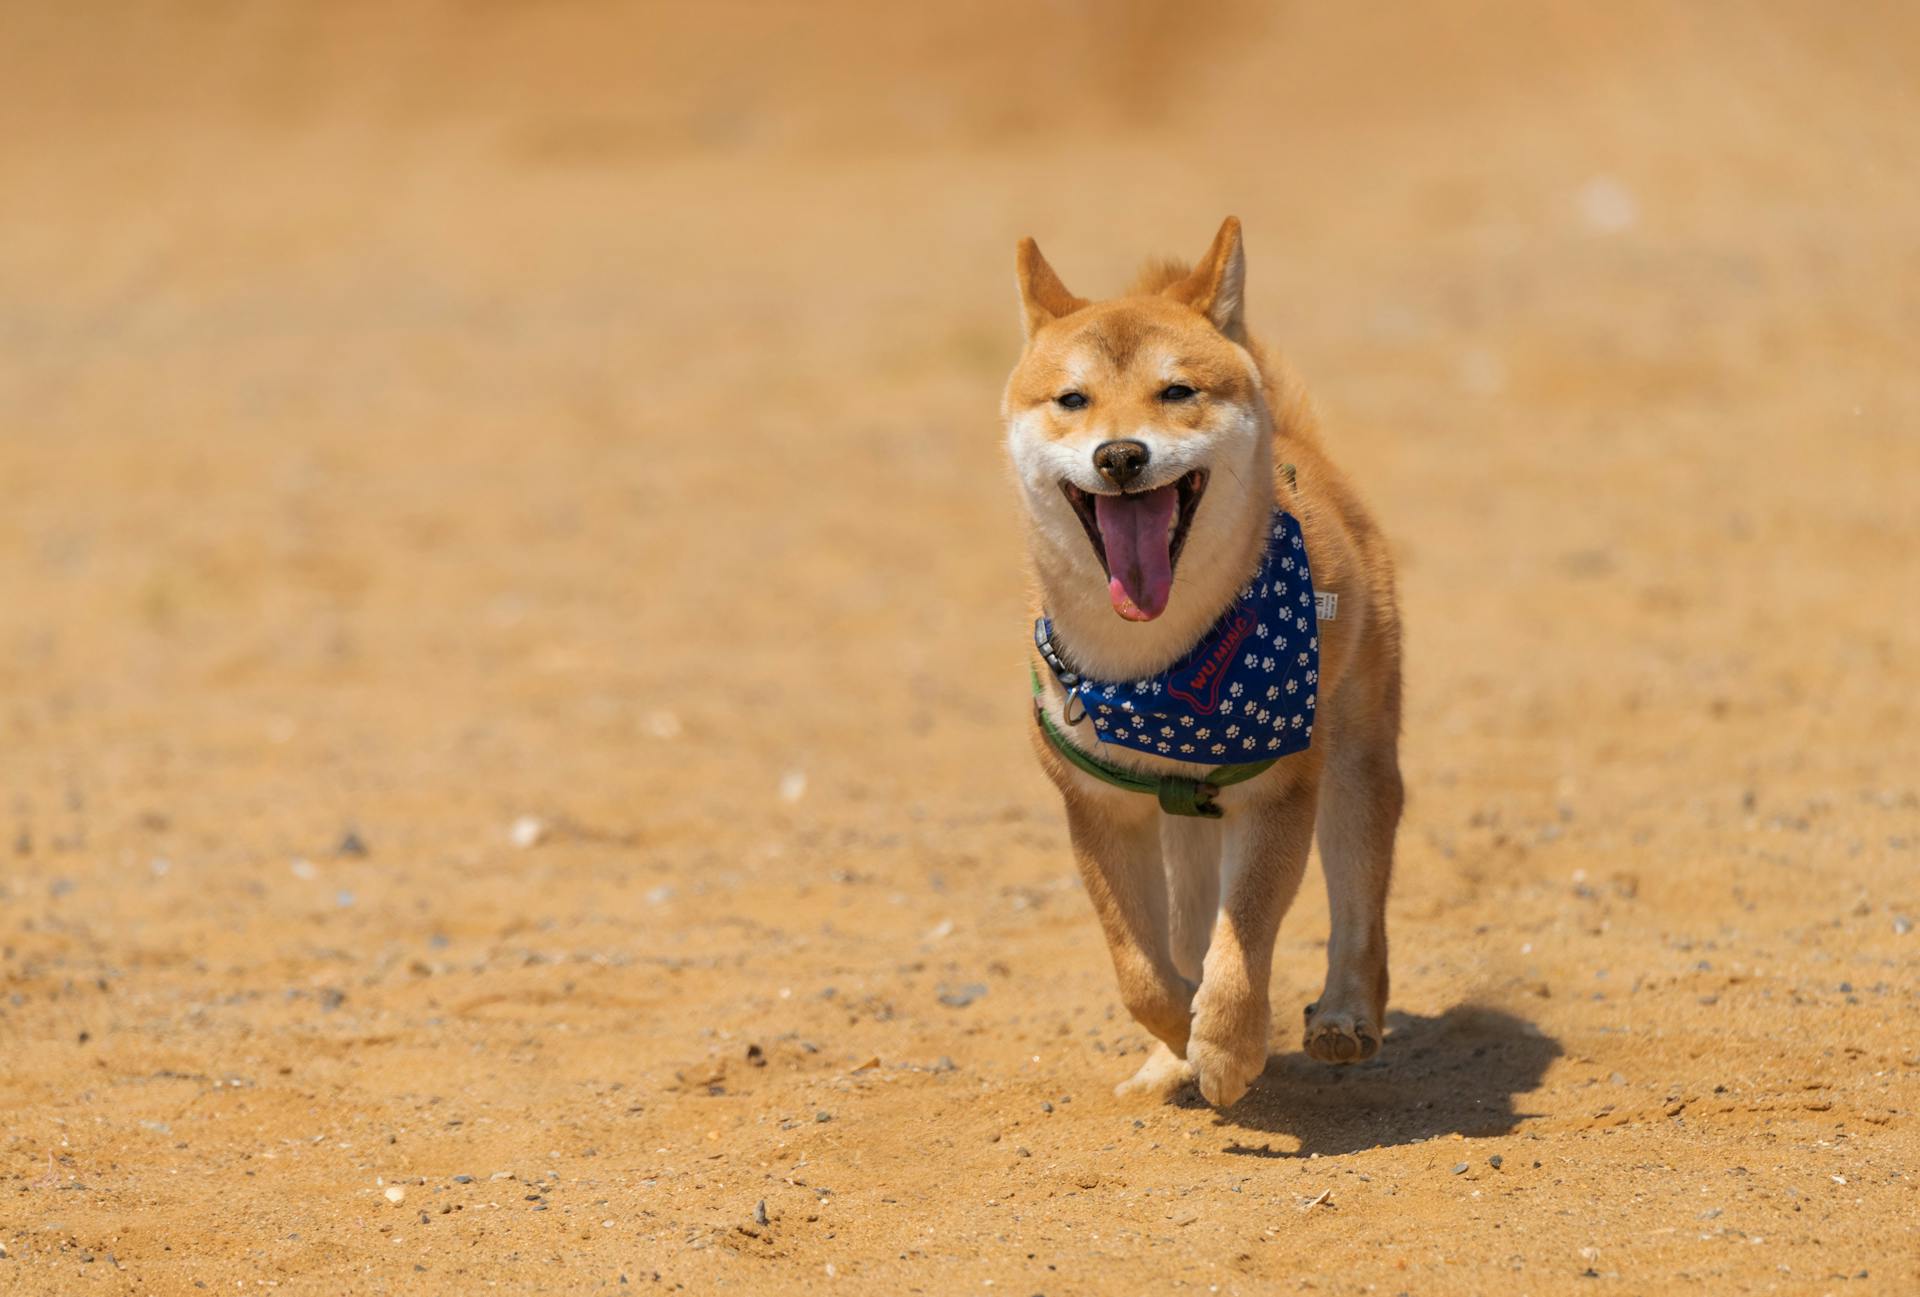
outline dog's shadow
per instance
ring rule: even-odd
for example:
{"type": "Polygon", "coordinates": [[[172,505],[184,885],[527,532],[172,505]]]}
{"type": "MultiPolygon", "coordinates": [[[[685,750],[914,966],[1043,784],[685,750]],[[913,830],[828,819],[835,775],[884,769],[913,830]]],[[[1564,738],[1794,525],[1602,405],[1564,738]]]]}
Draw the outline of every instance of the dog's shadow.
{"type": "MultiPolygon", "coordinates": [[[[1216,1125],[1297,1138],[1296,1151],[1248,1140],[1228,1146],[1228,1154],[1281,1158],[1348,1153],[1371,1148],[1410,1144],[1453,1133],[1474,1137],[1513,1133],[1531,1114],[1515,1111],[1515,1098],[1539,1087],[1549,1065],[1564,1052],[1557,1041],[1526,1020],[1497,1008],[1459,1004],[1435,1017],[1388,1013],[1388,1034],[1380,1056],[1364,1064],[1332,1067],[1296,1051],[1270,1058],[1262,1076],[1244,1099],[1216,1115],[1216,1125]]],[[[1173,1101],[1183,1106],[1206,1106],[1190,1084],[1173,1101]]]]}

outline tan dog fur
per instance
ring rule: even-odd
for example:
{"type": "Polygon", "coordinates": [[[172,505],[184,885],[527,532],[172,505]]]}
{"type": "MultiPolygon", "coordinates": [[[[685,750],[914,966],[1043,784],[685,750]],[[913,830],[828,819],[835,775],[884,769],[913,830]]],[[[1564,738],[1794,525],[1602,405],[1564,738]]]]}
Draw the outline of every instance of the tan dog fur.
{"type": "MultiPolygon", "coordinates": [[[[1099,782],[1066,762],[1033,727],[1038,757],[1063,796],[1077,863],[1109,945],[1123,1003],[1163,1045],[1121,1092],[1168,1093],[1190,1077],[1213,1105],[1235,1103],[1265,1068],[1269,1036],[1268,984],[1277,929],[1300,884],[1316,825],[1332,912],[1324,991],[1307,1010],[1305,1050],[1326,1063],[1366,1060],[1380,1048],[1388,988],[1385,906],[1403,792],[1396,754],[1401,711],[1400,634],[1388,546],[1351,488],[1326,456],[1299,386],[1248,337],[1243,314],[1245,262],[1238,221],[1229,217],[1197,267],[1151,264],[1129,295],[1095,304],[1071,295],[1030,239],[1020,243],[1016,267],[1028,341],[1005,390],[1001,411],[1024,500],[1038,611],[1044,607],[1065,657],[1093,678],[1132,679],[1163,669],[1189,650],[1225,611],[1258,565],[1276,500],[1301,521],[1317,590],[1339,593],[1337,617],[1321,622],[1317,721],[1311,746],[1220,795],[1221,820],[1164,815],[1153,798],[1099,782]],[[1105,570],[1058,485],[1065,477],[1084,490],[1109,490],[1090,458],[1103,441],[1143,440],[1152,454],[1142,482],[1156,487],[1200,466],[1211,474],[1179,559],[1166,612],[1144,624],[1121,619],[1108,602],[1105,570]],[[1199,393],[1172,405],[1158,393],[1175,380],[1199,393]],[[1068,411],[1055,398],[1072,389],[1089,398],[1086,408],[1068,411]]],[[[1100,743],[1091,723],[1067,724],[1064,690],[1036,657],[1045,692],[1039,702],[1080,747],[1106,761],[1144,771],[1204,775],[1208,769],[1100,743]]]]}

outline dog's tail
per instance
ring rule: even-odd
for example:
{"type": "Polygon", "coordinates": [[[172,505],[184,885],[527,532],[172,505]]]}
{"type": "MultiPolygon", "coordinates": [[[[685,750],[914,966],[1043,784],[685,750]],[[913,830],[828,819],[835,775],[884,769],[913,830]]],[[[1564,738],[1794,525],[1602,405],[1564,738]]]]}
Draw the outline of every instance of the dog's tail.
{"type": "Polygon", "coordinates": [[[1129,291],[1129,295],[1136,296],[1156,295],[1172,285],[1186,278],[1191,272],[1192,267],[1187,263],[1175,258],[1157,258],[1146,263],[1136,277],[1129,291]]]}

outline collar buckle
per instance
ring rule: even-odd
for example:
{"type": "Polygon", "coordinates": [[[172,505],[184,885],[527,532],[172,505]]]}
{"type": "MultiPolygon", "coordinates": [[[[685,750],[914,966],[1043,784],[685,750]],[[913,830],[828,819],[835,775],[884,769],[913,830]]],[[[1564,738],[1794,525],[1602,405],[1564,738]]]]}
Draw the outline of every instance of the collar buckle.
{"type": "Polygon", "coordinates": [[[1156,790],[1160,809],[1169,814],[1205,818],[1221,818],[1223,813],[1216,801],[1219,788],[1210,782],[1181,776],[1160,776],[1156,790]]]}

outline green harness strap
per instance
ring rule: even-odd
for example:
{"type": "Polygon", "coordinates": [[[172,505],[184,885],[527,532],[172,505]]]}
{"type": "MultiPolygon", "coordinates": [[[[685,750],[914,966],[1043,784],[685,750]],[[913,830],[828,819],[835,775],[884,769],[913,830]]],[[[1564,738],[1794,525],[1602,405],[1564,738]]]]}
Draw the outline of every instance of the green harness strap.
{"type": "Polygon", "coordinates": [[[1218,819],[1223,813],[1215,801],[1219,789],[1251,779],[1274,765],[1279,758],[1217,767],[1203,779],[1174,775],[1155,776],[1134,772],[1102,760],[1076,746],[1053,722],[1041,704],[1042,687],[1038,669],[1030,663],[1036,718],[1045,737],[1064,759],[1093,777],[1124,790],[1157,796],[1162,811],[1169,814],[1218,819]]]}

